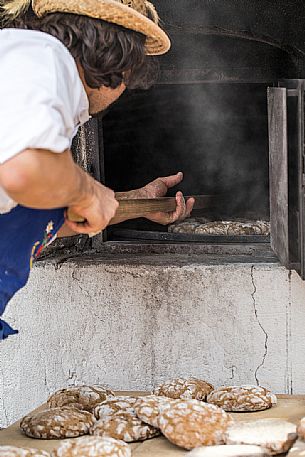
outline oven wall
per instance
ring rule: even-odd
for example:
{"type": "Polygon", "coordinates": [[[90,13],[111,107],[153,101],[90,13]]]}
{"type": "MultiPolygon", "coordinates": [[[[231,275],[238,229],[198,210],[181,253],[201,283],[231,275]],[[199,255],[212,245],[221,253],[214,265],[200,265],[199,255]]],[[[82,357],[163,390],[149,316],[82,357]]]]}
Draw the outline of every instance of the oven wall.
{"type": "Polygon", "coordinates": [[[174,8],[172,0],[155,0],[154,3],[160,13],[161,18],[165,28],[180,25],[188,25],[194,28],[217,26],[230,30],[250,31],[257,36],[268,38],[281,43],[284,45],[292,46],[303,52],[305,51],[305,32],[304,28],[305,14],[304,4],[303,0],[270,0],[267,2],[264,0],[232,0],[221,1],[217,0],[176,0],[174,8]]]}
{"type": "Polygon", "coordinates": [[[64,386],[85,383],[105,383],[116,389],[150,389],[162,380],[179,375],[193,375],[203,377],[216,385],[238,383],[259,383],[281,393],[304,393],[305,378],[304,363],[305,336],[304,332],[305,312],[304,301],[305,285],[297,275],[276,264],[225,264],[173,263],[173,258],[155,256],[146,258],[73,260],[60,265],[40,262],[35,266],[28,286],[16,296],[10,305],[5,317],[21,330],[19,335],[1,343],[0,360],[0,426],[6,426],[46,400],[48,395],[56,389],[64,386]]]}

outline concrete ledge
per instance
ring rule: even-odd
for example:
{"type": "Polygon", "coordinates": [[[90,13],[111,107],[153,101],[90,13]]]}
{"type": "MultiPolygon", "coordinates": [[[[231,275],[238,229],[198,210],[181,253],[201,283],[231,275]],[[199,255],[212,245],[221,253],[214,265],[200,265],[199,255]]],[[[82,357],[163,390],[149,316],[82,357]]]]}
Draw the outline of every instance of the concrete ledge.
{"type": "Polygon", "coordinates": [[[305,348],[305,313],[304,298],[305,286],[298,276],[275,263],[257,263],[205,264],[184,262],[176,264],[171,257],[166,263],[154,264],[148,261],[144,264],[135,259],[95,258],[84,258],[57,264],[40,262],[36,264],[27,287],[18,293],[4,316],[21,331],[18,336],[1,343],[0,360],[0,425],[5,426],[46,400],[49,393],[60,387],[77,383],[105,383],[118,390],[147,390],[164,379],[174,376],[193,375],[205,378],[216,385],[238,383],[259,383],[279,393],[304,393],[305,379],[303,356],[305,348]]]}

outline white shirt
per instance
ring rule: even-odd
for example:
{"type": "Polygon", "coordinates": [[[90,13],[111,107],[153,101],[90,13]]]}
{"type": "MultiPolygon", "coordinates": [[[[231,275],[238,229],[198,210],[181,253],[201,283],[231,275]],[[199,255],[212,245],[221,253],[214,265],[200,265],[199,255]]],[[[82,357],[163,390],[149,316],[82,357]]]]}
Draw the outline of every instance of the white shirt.
{"type": "MultiPolygon", "coordinates": [[[[14,29],[0,30],[0,165],[27,148],[47,149],[55,153],[61,153],[70,147],[79,126],[89,120],[89,102],[77,69],[76,63],[67,49],[60,41],[48,34],[37,31],[14,29]]],[[[16,204],[5,192],[0,185],[0,214],[10,211],[16,204]]]]}

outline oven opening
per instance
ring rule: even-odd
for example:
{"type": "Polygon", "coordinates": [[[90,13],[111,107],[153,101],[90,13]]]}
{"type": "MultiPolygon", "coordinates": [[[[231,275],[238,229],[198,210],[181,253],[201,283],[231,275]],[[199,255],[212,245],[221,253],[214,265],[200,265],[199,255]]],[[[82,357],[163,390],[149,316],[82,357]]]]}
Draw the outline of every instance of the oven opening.
{"type": "Polygon", "coordinates": [[[109,228],[106,235],[108,241],[131,241],[140,240],[152,243],[261,243],[269,243],[269,170],[267,88],[267,83],[196,83],[190,84],[160,84],[146,91],[133,91],[125,94],[103,119],[103,140],[105,184],[114,190],[126,191],[140,187],[160,176],[172,175],[179,171],[184,171],[184,181],[168,193],[173,196],[178,189],[186,195],[214,195],[213,204],[206,208],[193,211],[191,218],[184,223],[165,227],[143,219],[132,220],[109,228]],[[220,227],[225,222],[234,222],[229,226],[220,227]],[[211,234],[206,232],[207,223],[211,234]]]}
{"type": "Polygon", "coordinates": [[[95,178],[117,191],[126,191],[141,187],[158,177],[184,171],[184,182],[168,194],[173,196],[178,189],[186,195],[207,195],[214,204],[193,212],[191,220],[168,228],[143,219],[135,219],[106,229],[103,233],[89,240],[79,237],[72,244],[73,251],[110,254],[131,253],[160,254],[160,262],[163,254],[188,254],[192,262],[197,254],[220,255],[220,262],[227,262],[233,253],[235,262],[275,262],[297,271],[305,280],[305,162],[304,147],[305,105],[304,52],[301,41],[303,27],[298,4],[282,5],[284,9],[272,7],[263,21],[258,21],[262,6],[250,1],[247,8],[229,2],[226,8],[219,8],[214,1],[188,8],[178,7],[173,9],[170,2],[161,2],[160,13],[172,41],[171,51],[160,58],[160,80],[150,91],[127,91],[109,111],[82,126],[72,148],[76,162],[95,178]]]}

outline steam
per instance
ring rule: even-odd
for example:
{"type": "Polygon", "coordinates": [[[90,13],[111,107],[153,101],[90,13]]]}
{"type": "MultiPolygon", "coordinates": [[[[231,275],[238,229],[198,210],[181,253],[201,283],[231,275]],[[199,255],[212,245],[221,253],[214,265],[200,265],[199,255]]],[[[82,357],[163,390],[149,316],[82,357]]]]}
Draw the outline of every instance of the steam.
{"type": "MultiPolygon", "coordinates": [[[[181,1],[172,9],[171,2],[156,2],[157,9],[169,30],[173,45],[170,53],[161,58],[161,66],[170,80],[189,82],[203,78],[214,82],[189,84],[159,85],[146,92],[136,92],[123,98],[104,119],[105,168],[108,185],[118,190],[128,190],[145,184],[156,177],[183,171],[185,175],[184,181],[178,188],[186,194],[218,194],[225,198],[225,204],[215,217],[238,217],[269,218],[269,186],[267,92],[267,84],[233,84],[222,80],[235,81],[251,68],[262,68],[273,51],[269,45],[249,40],[212,35],[213,27],[247,31],[243,34],[259,33],[259,30],[249,30],[249,24],[258,27],[248,19],[253,17],[255,6],[249,6],[249,11],[241,7],[237,16],[231,14],[233,6],[219,8],[219,2],[211,0],[202,2],[191,2],[185,14],[181,1]],[[210,30],[211,34],[206,36],[206,30],[210,30]]],[[[279,54],[275,56],[275,72],[281,77],[278,61],[279,54]]],[[[272,67],[271,59],[267,66],[272,67]]],[[[172,196],[177,189],[172,189],[172,196]]]]}
{"type": "MultiPolygon", "coordinates": [[[[241,217],[252,212],[254,217],[266,217],[268,213],[268,142],[266,96],[266,89],[264,85],[196,84],[190,85],[158,86],[147,92],[139,92],[123,100],[104,119],[104,143],[106,160],[105,167],[109,185],[117,190],[126,190],[142,186],[154,178],[183,171],[185,175],[184,182],[178,187],[186,194],[218,194],[226,198],[226,202],[223,211],[224,215],[241,217]]],[[[172,194],[178,189],[172,189],[172,194]]]]}

